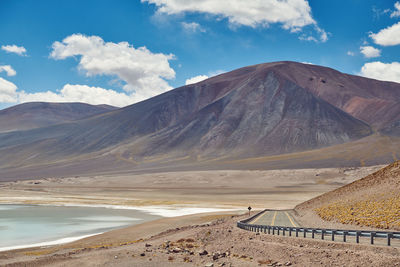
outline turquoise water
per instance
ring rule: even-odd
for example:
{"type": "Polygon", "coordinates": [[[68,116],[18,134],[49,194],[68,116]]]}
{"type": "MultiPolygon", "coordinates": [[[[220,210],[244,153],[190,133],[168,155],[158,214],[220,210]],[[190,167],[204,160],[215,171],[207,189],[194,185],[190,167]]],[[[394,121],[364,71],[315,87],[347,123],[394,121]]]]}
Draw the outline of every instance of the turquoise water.
{"type": "Polygon", "coordinates": [[[66,207],[27,205],[0,205],[0,250],[10,247],[30,245],[63,239],[71,237],[75,238],[95,234],[130,225],[137,224],[157,219],[162,217],[135,210],[129,210],[89,207],[66,207]]]}

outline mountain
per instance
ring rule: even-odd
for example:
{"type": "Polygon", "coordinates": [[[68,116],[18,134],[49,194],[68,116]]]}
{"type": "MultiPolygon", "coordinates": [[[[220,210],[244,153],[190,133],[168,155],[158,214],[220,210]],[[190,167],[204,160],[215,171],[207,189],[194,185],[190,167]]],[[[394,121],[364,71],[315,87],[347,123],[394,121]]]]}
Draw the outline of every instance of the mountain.
{"type": "Polygon", "coordinates": [[[196,84],[184,86],[130,106],[81,120],[24,131],[0,134],[0,168],[11,174],[14,169],[45,165],[48,171],[53,165],[68,162],[69,170],[73,170],[71,161],[80,166],[79,170],[93,170],[93,163],[99,169],[112,171],[117,165],[121,169],[135,169],[169,167],[178,164],[204,166],[208,168],[234,168],[246,159],[253,168],[268,168],[272,166],[264,163],[273,159],[275,166],[307,166],[314,164],[321,166],[361,163],[368,147],[366,143],[376,144],[378,148],[374,152],[373,162],[385,162],[396,156],[391,149],[398,140],[385,134],[385,129],[399,120],[400,84],[373,80],[341,73],[330,68],[293,62],[276,62],[246,67],[216,76],[196,84]],[[276,160],[277,155],[286,155],[285,162],[276,160]],[[329,157],[324,157],[320,151],[326,151],[329,157]],[[83,167],[83,160],[91,163],[83,167]],[[96,162],[103,162],[100,167],[96,162]]]}
{"type": "Polygon", "coordinates": [[[301,214],[308,212],[315,212],[323,219],[329,221],[333,221],[345,224],[352,224],[379,228],[400,230],[400,216],[399,212],[400,202],[400,160],[389,165],[374,173],[354,182],[305,202],[297,206],[296,210],[301,214]]]}
{"type": "Polygon", "coordinates": [[[104,105],[98,105],[96,106],[83,103],[57,103],[35,102],[30,102],[17,105],[6,109],[0,110],[0,132],[6,132],[31,129],[43,127],[55,124],[60,124],[66,122],[73,121],[96,115],[116,109],[115,107],[104,105]]]}
{"type": "Polygon", "coordinates": [[[366,122],[373,127],[377,129],[381,129],[389,124],[400,120],[400,85],[397,83],[380,81],[352,75],[344,74],[332,69],[309,64],[301,65],[300,63],[288,62],[279,62],[274,64],[274,69],[286,78],[306,89],[315,95],[321,98],[356,118],[366,122]]]}

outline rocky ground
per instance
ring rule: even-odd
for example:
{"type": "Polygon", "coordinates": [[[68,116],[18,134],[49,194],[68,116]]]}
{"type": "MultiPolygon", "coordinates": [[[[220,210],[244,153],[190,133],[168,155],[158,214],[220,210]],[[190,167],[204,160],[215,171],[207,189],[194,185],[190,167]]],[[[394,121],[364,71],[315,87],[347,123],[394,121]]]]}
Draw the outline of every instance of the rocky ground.
{"type": "Polygon", "coordinates": [[[0,253],[0,265],[5,266],[132,266],[254,266],[400,266],[400,256],[399,249],[390,247],[349,244],[290,237],[274,236],[261,233],[248,232],[237,228],[234,223],[245,216],[231,216],[216,219],[210,223],[173,228],[145,239],[122,243],[116,245],[104,244],[88,247],[83,246],[77,249],[65,248],[54,249],[44,248],[38,250],[26,251],[22,254],[4,253],[0,253]]]}

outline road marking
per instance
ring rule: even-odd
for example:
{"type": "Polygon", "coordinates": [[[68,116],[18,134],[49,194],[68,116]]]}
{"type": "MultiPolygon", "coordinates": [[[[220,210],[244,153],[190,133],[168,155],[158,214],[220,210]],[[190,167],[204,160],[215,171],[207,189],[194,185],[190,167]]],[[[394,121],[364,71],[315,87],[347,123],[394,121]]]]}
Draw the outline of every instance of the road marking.
{"type": "Polygon", "coordinates": [[[296,225],[291,218],[288,213],[289,212],[285,212],[285,213],[289,219],[291,223],[294,227],[298,227],[296,225]]]}
{"type": "Polygon", "coordinates": [[[256,219],[251,222],[251,224],[255,224],[255,222],[257,222],[262,216],[263,218],[263,216],[265,212],[263,212],[263,213],[259,215],[256,219]]]}
{"type": "Polygon", "coordinates": [[[271,226],[274,226],[275,221],[277,213],[277,212],[276,210],[272,219],[271,226]]]}

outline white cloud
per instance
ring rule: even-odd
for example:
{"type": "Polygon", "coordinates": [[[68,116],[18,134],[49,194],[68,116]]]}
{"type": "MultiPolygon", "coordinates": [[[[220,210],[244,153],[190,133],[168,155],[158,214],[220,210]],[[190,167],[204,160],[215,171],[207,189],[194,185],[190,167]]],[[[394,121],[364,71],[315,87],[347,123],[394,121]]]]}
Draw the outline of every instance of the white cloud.
{"type": "Polygon", "coordinates": [[[122,88],[131,94],[138,101],[143,100],[172,89],[165,79],[171,79],[175,78],[175,71],[169,66],[169,60],[174,59],[174,54],[153,53],[145,47],[134,48],[133,46],[126,42],[115,43],[111,42],[105,42],[101,37],[95,36],[87,36],[79,34],[74,34],[67,37],[61,42],[55,41],[52,46],[51,58],[58,60],[76,56],[80,57],[78,68],[86,73],[87,76],[106,75],[115,76],[126,83],[122,88]]]}
{"type": "Polygon", "coordinates": [[[120,107],[125,106],[132,104],[136,100],[134,96],[131,96],[124,93],[120,93],[113,90],[96,87],[92,87],[85,85],[76,85],[66,84],[60,91],[55,93],[51,91],[32,93],[26,93],[23,91],[17,93],[18,102],[20,103],[36,101],[53,102],[82,102],[91,104],[95,105],[102,104],[106,104],[120,107]]]}
{"type": "Polygon", "coordinates": [[[390,46],[399,45],[400,43],[400,22],[397,23],[382,30],[381,30],[377,33],[372,33],[368,35],[373,39],[375,43],[384,46],[390,46]]]}
{"type": "MultiPolygon", "coordinates": [[[[214,15],[220,18],[227,18],[231,25],[242,25],[254,28],[258,26],[266,27],[272,24],[277,23],[282,24],[282,27],[293,32],[297,32],[307,25],[317,25],[316,21],[312,18],[311,9],[307,0],[287,0],[283,1],[277,0],[254,0],[250,1],[236,0],[230,0],[229,2],[218,0],[204,0],[200,1],[196,0],[141,0],[141,2],[147,2],[151,4],[155,4],[158,8],[157,12],[171,15],[176,14],[191,12],[205,13],[214,15]]],[[[317,32],[321,35],[321,41],[328,37],[321,28],[321,32],[316,28],[317,32]]]]}
{"type": "Polygon", "coordinates": [[[214,70],[216,71],[212,71],[208,72],[208,75],[200,75],[190,78],[185,81],[185,85],[187,85],[197,83],[204,80],[208,79],[208,78],[216,76],[226,72],[225,70],[214,70]]]}
{"type": "Polygon", "coordinates": [[[361,69],[361,70],[360,74],[363,76],[379,80],[398,82],[400,82],[400,62],[384,63],[377,61],[375,62],[371,62],[364,64],[364,65],[361,69]]]}
{"type": "Polygon", "coordinates": [[[391,10],[389,9],[384,9],[384,10],[377,8],[374,6],[372,8],[373,16],[375,20],[379,20],[381,16],[391,12],[391,10]]]}
{"type": "Polygon", "coordinates": [[[315,26],[316,31],[320,34],[320,41],[322,42],[326,42],[328,39],[328,33],[324,30],[317,26],[315,26]]]}
{"type": "Polygon", "coordinates": [[[209,76],[205,75],[199,75],[194,77],[193,77],[186,80],[185,85],[187,85],[197,83],[201,81],[205,80],[209,78],[209,76]]]}
{"type": "Polygon", "coordinates": [[[9,53],[13,53],[17,54],[21,56],[26,55],[26,50],[23,46],[11,45],[4,45],[0,47],[2,48],[1,49],[9,53]]]}
{"type": "Polygon", "coordinates": [[[360,52],[367,58],[371,58],[378,57],[380,56],[381,50],[378,49],[371,46],[361,46],[360,48],[360,52]]]}
{"type": "Polygon", "coordinates": [[[350,56],[354,56],[355,54],[355,53],[351,51],[347,51],[347,53],[346,54],[350,56]]]}
{"type": "Polygon", "coordinates": [[[395,7],[395,11],[393,11],[390,15],[391,18],[398,17],[400,16],[400,2],[396,2],[394,5],[395,7]]]}
{"type": "Polygon", "coordinates": [[[195,33],[196,32],[205,32],[205,30],[199,23],[193,22],[190,23],[182,22],[182,26],[186,31],[195,33]]]}
{"type": "Polygon", "coordinates": [[[15,84],[0,77],[0,103],[12,103],[17,101],[17,92],[16,94],[17,87],[15,84]]]}
{"type": "Polygon", "coordinates": [[[9,65],[0,65],[0,72],[5,71],[8,77],[9,76],[14,76],[16,75],[16,71],[9,65]]]}

